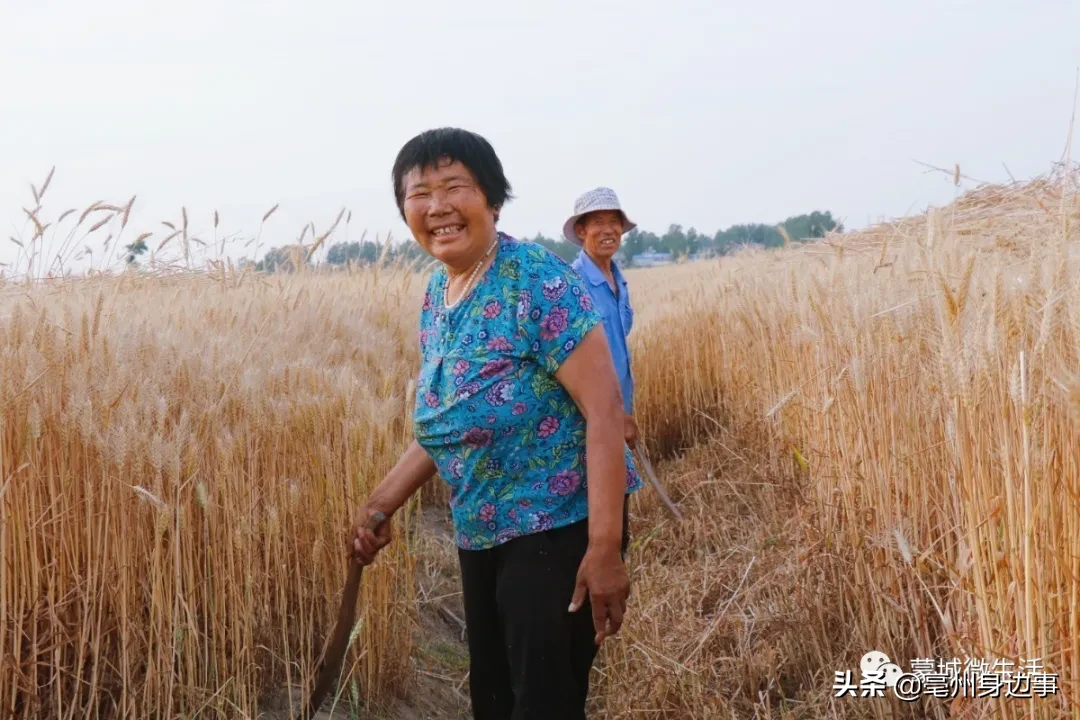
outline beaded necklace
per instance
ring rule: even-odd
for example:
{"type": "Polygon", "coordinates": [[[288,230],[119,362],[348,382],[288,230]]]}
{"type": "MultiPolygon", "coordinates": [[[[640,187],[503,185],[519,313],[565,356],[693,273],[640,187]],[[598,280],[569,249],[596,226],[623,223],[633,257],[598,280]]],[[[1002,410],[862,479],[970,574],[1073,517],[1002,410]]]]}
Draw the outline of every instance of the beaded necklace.
{"type": "Polygon", "coordinates": [[[484,262],[494,249],[499,241],[497,236],[485,253],[476,264],[471,272],[464,289],[456,301],[452,305],[449,301],[449,290],[451,278],[448,276],[446,284],[444,287],[444,305],[448,311],[457,306],[471,291],[480,269],[484,262]]]}

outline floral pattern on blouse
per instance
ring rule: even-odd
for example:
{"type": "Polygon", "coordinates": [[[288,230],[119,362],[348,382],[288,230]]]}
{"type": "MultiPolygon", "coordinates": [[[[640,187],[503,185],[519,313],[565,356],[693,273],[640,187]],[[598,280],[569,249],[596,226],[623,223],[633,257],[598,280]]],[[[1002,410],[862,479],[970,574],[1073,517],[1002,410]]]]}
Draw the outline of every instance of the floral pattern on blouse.
{"type": "MultiPolygon", "coordinates": [[[[457,545],[464,549],[487,549],[519,536],[561,527],[587,518],[586,421],[570,395],[553,374],[590,330],[602,321],[581,278],[568,264],[542,246],[500,233],[496,259],[482,275],[470,295],[448,312],[443,302],[447,273],[442,267],[433,274],[422,302],[419,333],[422,364],[418,379],[414,419],[416,439],[434,459],[440,476],[449,484],[457,545]]],[[[643,485],[629,449],[625,448],[627,494],[643,485]]]]}

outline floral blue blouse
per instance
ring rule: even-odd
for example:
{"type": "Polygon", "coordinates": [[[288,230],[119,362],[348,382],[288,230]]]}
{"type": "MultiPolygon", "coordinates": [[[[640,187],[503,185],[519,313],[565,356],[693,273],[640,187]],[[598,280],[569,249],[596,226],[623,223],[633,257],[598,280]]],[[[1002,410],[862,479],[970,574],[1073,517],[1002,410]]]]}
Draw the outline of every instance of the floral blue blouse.
{"type": "MultiPolygon", "coordinates": [[[[416,440],[434,459],[440,476],[451,486],[450,504],[459,548],[487,549],[519,536],[572,524],[588,516],[585,419],[570,395],[553,375],[591,328],[602,322],[579,275],[563,260],[539,245],[499,233],[496,259],[478,281],[472,293],[447,313],[443,300],[447,273],[442,267],[433,274],[423,300],[419,333],[422,364],[418,380],[414,418],[416,440]]],[[[643,483],[626,448],[627,494],[638,490],[643,483]]]]}

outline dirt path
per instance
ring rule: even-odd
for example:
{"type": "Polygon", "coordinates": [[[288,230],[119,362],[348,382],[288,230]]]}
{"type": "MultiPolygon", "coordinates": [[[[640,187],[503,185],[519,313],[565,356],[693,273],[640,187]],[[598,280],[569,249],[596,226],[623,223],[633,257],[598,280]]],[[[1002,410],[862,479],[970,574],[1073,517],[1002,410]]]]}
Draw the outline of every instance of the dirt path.
{"type": "MultiPolygon", "coordinates": [[[[631,575],[635,594],[633,615],[629,616],[618,641],[601,652],[591,695],[590,717],[717,718],[857,718],[870,706],[837,706],[830,696],[833,657],[847,652],[838,641],[837,600],[819,580],[820,562],[806,552],[806,506],[798,478],[780,476],[783,469],[752,453],[753,444],[726,437],[656,466],[664,487],[686,516],[682,524],[672,521],[650,486],[636,496],[631,507],[631,575]]],[[[417,568],[419,620],[413,656],[415,675],[408,695],[383,714],[363,714],[357,717],[393,720],[447,720],[470,717],[467,695],[468,662],[456,554],[446,511],[429,506],[422,515],[417,568]]],[[[353,717],[344,708],[319,719],[353,717]]],[[[266,720],[286,720],[287,715],[268,714],[266,720]]]]}
{"type": "MultiPolygon", "coordinates": [[[[451,525],[448,515],[439,508],[425,507],[422,511],[417,570],[417,589],[420,625],[415,634],[415,648],[413,654],[414,677],[407,697],[396,700],[388,710],[362,712],[355,716],[346,701],[333,708],[329,699],[313,720],[452,720],[470,718],[467,694],[468,655],[464,633],[464,618],[451,525]]],[[[260,720],[292,720],[285,695],[269,700],[260,715],[260,720]]],[[[298,706],[303,700],[297,690],[292,697],[292,706],[298,706]]]]}

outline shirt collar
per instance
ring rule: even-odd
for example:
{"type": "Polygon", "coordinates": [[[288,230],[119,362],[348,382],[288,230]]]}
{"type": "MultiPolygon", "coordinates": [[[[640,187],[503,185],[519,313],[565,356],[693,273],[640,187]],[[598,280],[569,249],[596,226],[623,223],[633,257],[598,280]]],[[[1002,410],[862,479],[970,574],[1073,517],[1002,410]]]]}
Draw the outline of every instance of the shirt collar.
{"type": "MultiPolygon", "coordinates": [[[[606,277],[586,251],[583,249],[579,251],[578,259],[581,270],[581,274],[593,285],[602,285],[607,283],[606,277]]],[[[624,280],[616,262],[612,259],[612,270],[615,280],[620,286],[624,284],[624,280]]]]}

